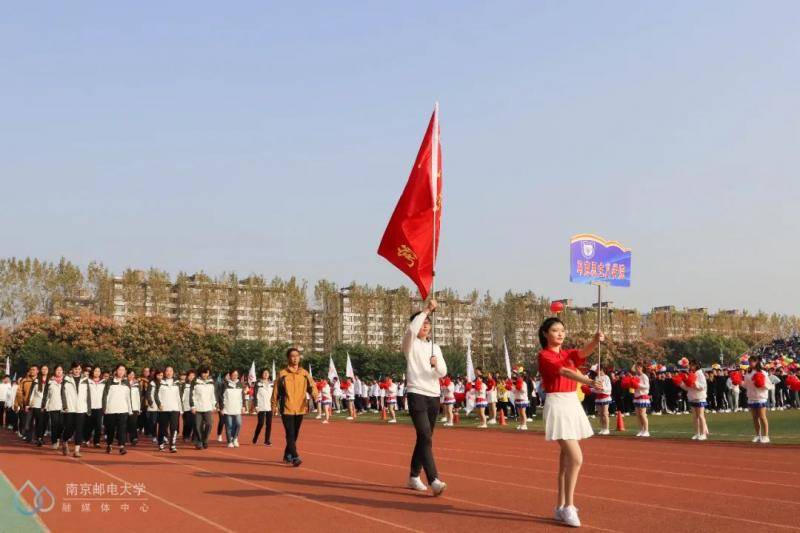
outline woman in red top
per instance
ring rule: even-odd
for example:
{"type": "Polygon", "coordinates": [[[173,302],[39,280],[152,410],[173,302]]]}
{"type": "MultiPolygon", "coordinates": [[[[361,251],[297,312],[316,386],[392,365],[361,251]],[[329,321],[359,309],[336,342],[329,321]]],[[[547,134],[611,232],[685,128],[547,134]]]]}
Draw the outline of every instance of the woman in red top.
{"type": "Polygon", "coordinates": [[[538,330],[539,340],[543,348],[538,355],[539,370],[542,377],[542,387],[545,393],[544,415],[546,440],[557,440],[560,446],[560,453],[558,483],[558,500],[555,515],[556,519],[570,526],[579,527],[580,523],[574,503],[574,492],[582,462],[582,453],[578,440],[590,437],[594,433],[578,398],[576,382],[598,389],[603,387],[599,381],[590,379],[579,372],[578,368],[604,339],[603,333],[598,331],[590,342],[580,350],[575,349],[569,350],[562,348],[565,337],[565,328],[560,319],[552,317],[545,320],[538,330]]]}

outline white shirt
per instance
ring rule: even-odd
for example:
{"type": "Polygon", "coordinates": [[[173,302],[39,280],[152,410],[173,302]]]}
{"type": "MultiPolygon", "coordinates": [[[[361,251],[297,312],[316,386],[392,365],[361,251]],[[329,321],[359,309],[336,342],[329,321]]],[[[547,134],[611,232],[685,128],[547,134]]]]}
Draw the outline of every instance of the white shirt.
{"type": "Polygon", "coordinates": [[[11,387],[11,383],[6,383],[2,382],[1,384],[0,382],[0,401],[7,403],[7,398],[9,390],[11,387]]]}
{"type": "Polygon", "coordinates": [[[765,384],[763,388],[758,388],[753,382],[753,377],[758,373],[754,370],[749,372],[745,375],[742,387],[746,390],[748,403],[763,402],[768,400],[770,390],[774,389],[774,386],[771,381],[769,374],[765,371],[761,371],[765,378],[765,384]]]}
{"type": "Polygon", "coordinates": [[[636,376],[639,380],[639,384],[638,388],[634,392],[634,398],[638,398],[640,397],[649,395],[649,390],[650,386],[649,377],[643,373],[636,376]]]}
{"type": "Polygon", "coordinates": [[[443,378],[447,373],[447,367],[439,346],[429,341],[418,338],[419,333],[428,315],[424,310],[412,320],[408,326],[402,340],[402,347],[407,363],[406,375],[407,387],[406,392],[431,397],[439,397],[440,391],[439,378],[443,378]],[[432,367],[430,361],[433,354],[436,365],[432,367]]]}
{"type": "Polygon", "coordinates": [[[695,387],[689,388],[684,382],[680,383],[682,388],[687,391],[687,398],[689,402],[696,402],[705,401],[707,398],[707,381],[702,369],[698,369],[695,373],[696,378],[695,387]]]}

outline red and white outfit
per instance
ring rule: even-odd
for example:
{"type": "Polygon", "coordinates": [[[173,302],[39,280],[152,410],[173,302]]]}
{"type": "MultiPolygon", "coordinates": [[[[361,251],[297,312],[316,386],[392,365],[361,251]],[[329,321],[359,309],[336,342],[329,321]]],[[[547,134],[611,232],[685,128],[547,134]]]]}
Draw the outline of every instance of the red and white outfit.
{"type": "Polygon", "coordinates": [[[487,381],[487,403],[496,403],[498,398],[496,385],[496,381],[490,377],[487,381]]]}
{"type": "Polygon", "coordinates": [[[513,385],[513,389],[514,403],[516,407],[521,408],[529,408],[528,390],[527,383],[523,378],[517,378],[513,385]]]}
{"type": "Polygon", "coordinates": [[[633,403],[636,408],[648,408],[651,404],[651,398],[649,394],[650,383],[649,382],[649,377],[643,373],[635,376],[635,379],[638,380],[638,387],[634,387],[634,398],[633,403]]]}
{"type": "Polygon", "coordinates": [[[455,398],[455,386],[450,378],[447,377],[442,380],[442,403],[445,405],[453,405],[456,403],[455,398]]]}
{"type": "Polygon", "coordinates": [[[473,388],[475,395],[475,408],[484,408],[488,406],[487,397],[487,385],[478,377],[473,384],[473,388]]]}
{"type": "Polygon", "coordinates": [[[548,348],[540,351],[538,355],[539,370],[542,376],[542,387],[546,393],[544,409],[545,437],[546,441],[559,440],[578,440],[588,438],[593,435],[593,430],[578,398],[576,382],[559,374],[562,368],[572,369],[577,372],[577,367],[585,362],[580,356],[580,351],[576,349],[568,350],[563,348],[556,352],[548,348]]]}
{"type": "Polygon", "coordinates": [[[591,389],[595,397],[594,400],[596,405],[606,405],[611,403],[612,384],[610,378],[605,374],[597,378],[602,384],[602,389],[591,389]]]}
{"type": "Polygon", "coordinates": [[[386,404],[396,406],[397,404],[397,385],[390,381],[386,383],[385,388],[386,393],[385,400],[386,404]]]}
{"type": "Polygon", "coordinates": [[[324,381],[321,388],[319,389],[321,400],[321,405],[328,406],[332,405],[332,400],[331,389],[330,384],[326,381],[324,381]]]}
{"type": "Polygon", "coordinates": [[[773,389],[774,385],[770,382],[769,374],[765,371],[752,370],[745,375],[742,386],[746,391],[748,408],[764,408],[768,407],[769,390],[773,389]],[[759,373],[763,376],[762,378],[756,377],[759,373]]]}

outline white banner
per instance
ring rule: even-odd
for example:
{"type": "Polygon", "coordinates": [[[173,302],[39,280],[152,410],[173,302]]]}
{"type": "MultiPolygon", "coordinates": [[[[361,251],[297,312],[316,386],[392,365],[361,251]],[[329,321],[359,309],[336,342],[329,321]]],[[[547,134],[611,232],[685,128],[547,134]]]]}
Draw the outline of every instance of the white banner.
{"type": "Polygon", "coordinates": [[[331,355],[329,361],[328,380],[332,381],[335,376],[338,380],[338,373],[335,366],[333,360],[331,355]]]}
{"type": "Polygon", "coordinates": [[[355,378],[354,372],[349,354],[348,352],[347,354],[346,369],[346,377],[348,377],[354,380],[355,378]]]}
{"type": "Polygon", "coordinates": [[[506,371],[506,375],[509,379],[510,378],[512,373],[511,370],[511,366],[509,354],[508,350],[505,335],[504,337],[504,355],[506,371]]]}

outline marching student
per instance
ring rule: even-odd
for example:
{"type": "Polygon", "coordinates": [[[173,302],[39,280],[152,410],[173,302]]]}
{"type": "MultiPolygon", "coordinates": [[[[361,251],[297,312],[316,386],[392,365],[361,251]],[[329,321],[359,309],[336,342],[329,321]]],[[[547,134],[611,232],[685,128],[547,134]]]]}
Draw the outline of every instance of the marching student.
{"type": "Polygon", "coordinates": [[[194,424],[195,428],[195,449],[208,449],[208,438],[213,426],[213,412],[217,406],[217,387],[210,375],[210,370],[207,366],[203,366],[198,369],[199,377],[195,378],[190,385],[190,408],[195,418],[194,424]]]}
{"type": "Polygon", "coordinates": [[[487,428],[486,408],[488,404],[487,401],[487,386],[479,375],[471,385],[475,395],[475,408],[479,416],[480,424],[476,427],[483,429],[487,428]]]}
{"type": "Polygon", "coordinates": [[[487,405],[488,409],[487,416],[489,425],[497,425],[497,404],[498,398],[497,383],[490,371],[487,375],[486,385],[487,389],[487,405]]]}
{"type": "Polygon", "coordinates": [[[181,411],[181,401],[179,384],[174,378],[174,370],[172,366],[166,366],[163,373],[163,379],[157,380],[154,390],[154,400],[158,409],[158,442],[160,451],[165,451],[167,444],[171,453],[177,453],[177,441],[178,427],[181,411]]]}
{"type": "Polygon", "coordinates": [[[407,395],[408,410],[416,432],[416,444],[411,458],[410,471],[407,487],[414,490],[423,491],[427,489],[419,477],[423,468],[434,496],[442,495],[447,486],[439,477],[433,454],[433,442],[432,437],[440,406],[440,392],[438,380],[447,374],[447,366],[439,346],[430,341],[431,323],[428,317],[438,306],[435,298],[431,298],[423,310],[411,316],[401,344],[406,359],[407,395]]]}
{"type": "Polygon", "coordinates": [[[238,370],[234,369],[229,372],[229,379],[222,386],[220,397],[220,411],[224,417],[227,430],[228,443],[227,448],[239,448],[238,436],[241,428],[242,418],[242,414],[244,407],[244,388],[239,379],[239,375],[238,370]]]}
{"type": "Polygon", "coordinates": [[[191,383],[195,381],[196,374],[194,370],[190,368],[179,386],[181,399],[182,417],[182,438],[183,442],[192,441],[196,441],[195,436],[195,417],[191,410],[191,383]]]}
{"type": "Polygon", "coordinates": [[[142,401],[141,382],[137,378],[134,370],[130,369],[127,373],[128,384],[130,388],[131,406],[131,413],[127,420],[126,427],[127,425],[128,440],[133,447],[138,444],[138,437],[139,423],[142,406],[142,401]]]}
{"type": "Polygon", "coordinates": [[[144,367],[140,378],[139,379],[139,388],[141,400],[140,413],[137,423],[137,427],[139,431],[143,432],[146,437],[153,437],[153,432],[149,422],[149,418],[148,414],[149,410],[148,400],[149,394],[150,376],[151,372],[149,367],[144,367]]]}
{"type": "Polygon", "coordinates": [[[217,434],[217,441],[222,443],[222,432],[225,431],[225,437],[228,441],[227,425],[226,427],[224,416],[219,406],[221,401],[220,398],[224,384],[230,379],[230,375],[227,371],[222,380],[216,384],[217,409],[218,413],[217,434]]]}
{"type": "Polygon", "coordinates": [[[593,436],[592,428],[577,396],[576,382],[584,384],[596,389],[602,389],[602,384],[581,374],[578,369],[600,344],[604,339],[603,333],[598,331],[592,340],[580,350],[562,348],[566,333],[564,325],[559,318],[552,317],[545,320],[538,330],[539,340],[543,349],[538,354],[539,369],[543,379],[543,387],[546,393],[544,409],[545,437],[546,441],[557,441],[560,447],[560,455],[558,479],[558,497],[555,518],[572,527],[580,527],[580,522],[574,502],[574,493],[583,459],[579,440],[593,436]]]}
{"type": "Polygon", "coordinates": [[[329,383],[326,379],[322,379],[317,385],[317,389],[319,392],[320,401],[319,403],[323,413],[322,418],[322,424],[328,424],[330,419],[332,408],[332,401],[331,388],[329,383]]]}
{"type": "Polygon", "coordinates": [[[50,434],[52,446],[54,450],[58,450],[61,444],[61,439],[63,432],[63,409],[62,390],[64,375],[64,371],[62,365],[56,365],[54,369],[53,376],[48,380],[44,390],[42,402],[43,408],[50,423],[50,434]]]}
{"type": "Polygon", "coordinates": [[[442,402],[444,406],[445,415],[444,426],[447,427],[452,427],[454,418],[455,392],[455,387],[449,375],[447,375],[442,380],[442,389],[443,393],[442,398],[442,402]]]}
{"type": "MultiPolygon", "coordinates": [[[[591,389],[595,396],[595,410],[600,418],[601,428],[599,435],[609,435],[610,431],[609,426],[610,422],[609,411],[609,407],[611,400],[612,387],[610,378],[606,374],[602,367],[597,368],[595,381],[600,383],[601,387],[597,389],[591,389]]],[[[591,372],[589,377],[592,377],[591,372]]]]}
{"type": "Polygon", "coordinates": [[[391,376],[387,376],[385,384],[385,400],[389,415],[388,423],[396,423],[397,392],[398,388],[397,384],[393,380],[391,376]]]}
{"type": "Polygon", "coordinates": [[[512,388],[514,399],[514,404],[518,419],[518,423],[517,430],[527,431],[527,411],[529,406],[528,393],[528,389],[526,381],[520,376],[515,373],[512,373],[513,378],[512,388]]]}
{"type": "Polygon", "coordinates": [[[156,386],[164,377],[164,371],[161,369],[154,369],[152,373],[152,379],[149,384],[148,389],[147,404],[148,402],[148,422],[152,429],[152,442],[157,445],[159,442],[159,411],[155,396],[156,386]]]}
{"type": "Polygon", "coordinates": [[[304,415],[308,412],[308,404],[306,400],[306,393],[316,399],[319,393],[307,371],[300,366],[300,353],[297,348],[291,347],[286,351],[287,366],[281,370],[273,387],[272,404],[272,411],[280,414],[284,427],[286,438],[286,445],[283,455],[283,461],[297,468],[302,462],[298,452],[296,444],[304,415]]]}
{"type": "MultiPolygon", "coordinates": [[[[39,436],[40,429],[43,425],[42,414],[41,410],[43,391],[46,382],[41,380],[38,367],[34,365],[29,367],[27,376],[21,380],[18,385],[14,401],[14,408],[18,411],[20,415],[24,414],[24,419],[21,429],[26,442],[35,442],[38,447],[42,447],[42,442],[39,436]]],[[[41,431],[43,435],[43,427],[41,431]]]]}
{"type": "Polygon", "coordinates": [[[88,382],[90,403],[90,407],[89,420],[86,428],[84,440],[88,443],[90,436],[95,448],[99,448],[103,429],[102,397],[105,387],[105,383],[101,376],[103,372],[99,366],[94,366],[91,370],[90,378],[88,382]]]}
{"type": "Polygon", "coordinates": [[[694,359],[689,362],[689,372],[681,381],[680,386],[686,393],[688,402],[692,409],[693,423],[695,430],[692,440],[706,441],[709,433],[705,416],[705,412],[707,393],[707,383],[706,378],[699,363],[694,359]]]}
{"type": "Polygon", "coordinates": [[[106,430],[106,453],[111,453],[113,442],[116,436],[119,446],[119,454],[124,456],[127,452],[125,447],[126,443],[127,423],[128,418],[132,413],[131,394],[125,365],[120,363],[115,368],[113,375],[105,380],[102,398],[102,409],[104,417],[104,423],[106,430]]]}
{"type": "Polygon", "coordinates": [[[64,378],[61,389],[62,402],[64,413],[64,427],[62,439],[62,452],[65,456],[69,454],[69,439],[74,438],[74,457],[79,458],[81,444],[84,439],[84,422],[90,409],[89,386],[89,377],[82,377],[82,369],[80,363],[72,362],[70,374],[64,378]]]}
{"type": "Polygon", "coordinates": [[[353,420],[357,417],[355,405],[355,387],[352,380],[350,378],[346,378],[344,382],[342,382],[342,389],[348,413],[347,420],[353,420]]]}
{"type": "Polygon", "coordinates": [[[361,401],[360,412],[368,412],[370,407],[369,402],[369,393],[370,387],[367,379],[361,381],[361,401]]]}
{"type": "Polygon", "coordinates": [[[332,389],[333,399],[337,414],[341,412],[342,400],[342,393],[341,384],[338,377],[334,377],[332,381],[332,389]]]}
{"type": "Polygon", "coordinates": [[[271,403],[272,399],[273,384],[268,370],[264,369],[261,374],[261,379],[255,383],[255,409],[258,417],[255,432],[251,443],[256,444],[260,433],[263,427],[265,431],[264,438],[264,444],[271,447],[272,411],[271,403]]]}
{"type": "Polygon", "coordinates": [[[773,385],[770,381],[768,373],[763,370],[760,357],[752,355],[748,358],[749,366],[748,372],[745,376],[742,385],[747,394],[747,403],[750,410],[755,431],[755,435],[752,442],[765,444],[770,442],[768,420],[766,415],[768,404],[769,392],[773,385]]]}
{"type": "Polygon", "coordinates": [[[647,410],[650,406],[650,397],[649,393],[650,385],[650,379],[644,371],[644,363],[638,360],[634,367],[635,376],[631,381],[632,388],[634,388],[634,398],[633,403],[640,426],[640,430],[636,437],[650,437],[649,430],[649,423],[647,414],[647,410]]]}

